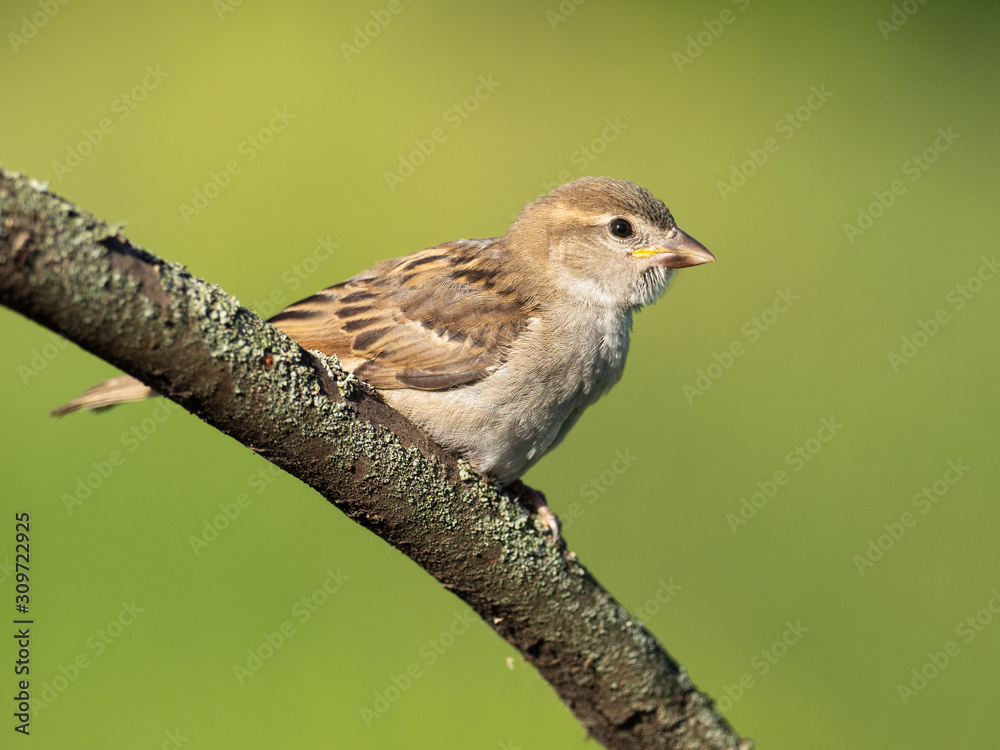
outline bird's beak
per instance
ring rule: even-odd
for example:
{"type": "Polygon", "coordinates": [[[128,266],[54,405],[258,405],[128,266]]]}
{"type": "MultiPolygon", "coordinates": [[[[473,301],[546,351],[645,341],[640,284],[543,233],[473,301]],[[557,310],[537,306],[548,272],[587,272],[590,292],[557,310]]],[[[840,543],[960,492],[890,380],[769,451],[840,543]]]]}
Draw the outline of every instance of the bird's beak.
{"type": "Polygon", "coordinates": [[[676,226],[660,246],[640,249],[633,252],[633,257],[642,258],[653,258],[656,265],[672,269],[676,269],[694,266],[715,261],[714,255],[700,243],[676,226]]]}

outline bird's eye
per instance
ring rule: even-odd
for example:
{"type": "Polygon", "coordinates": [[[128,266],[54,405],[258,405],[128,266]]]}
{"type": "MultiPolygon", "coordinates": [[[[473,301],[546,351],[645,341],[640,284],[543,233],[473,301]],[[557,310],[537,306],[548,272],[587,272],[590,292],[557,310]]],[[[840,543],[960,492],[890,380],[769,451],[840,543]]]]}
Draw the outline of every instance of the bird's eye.
{"type": "Polygon", "coordinates": [[[632,225],[628,220],[619,217],[612,220],[609,225],[609,230],[615,237],[622,238],[628,238],[632,236],[634,232],[632,225]]]}

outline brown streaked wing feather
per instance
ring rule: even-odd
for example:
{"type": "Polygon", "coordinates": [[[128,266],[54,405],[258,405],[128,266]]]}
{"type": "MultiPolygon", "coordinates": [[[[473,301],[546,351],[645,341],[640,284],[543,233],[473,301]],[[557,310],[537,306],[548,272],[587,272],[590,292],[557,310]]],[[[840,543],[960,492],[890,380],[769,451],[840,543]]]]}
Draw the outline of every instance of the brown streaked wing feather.
{"type": "Polygon", "coordinates": [[[349,280],[289,306],[269,321],[306,348],[337,355],[348,369],[376,387],[386,389],[409,387],[426,390],[442,390],[478,381],[503,363],[508,349],[533,312],[500,282],[497,271],[498,239],[464,240],[437,246],[406,257],[384,261],[349,280]]]}

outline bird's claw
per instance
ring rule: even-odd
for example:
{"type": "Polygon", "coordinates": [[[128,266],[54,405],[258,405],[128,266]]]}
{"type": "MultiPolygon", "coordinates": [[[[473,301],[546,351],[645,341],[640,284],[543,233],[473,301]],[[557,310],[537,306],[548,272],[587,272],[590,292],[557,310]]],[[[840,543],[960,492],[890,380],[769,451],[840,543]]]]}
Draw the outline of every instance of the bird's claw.
{"type": "Polygon", "coordinates": [[[535,512],[539,518],[551,532],[553,543],[557,543],[560,538],[560,530],[561,524],[557,516],[548,506],[543,493],[524,484],[520,479],[509,486],[516,499],[531,510],[535,512]]]}

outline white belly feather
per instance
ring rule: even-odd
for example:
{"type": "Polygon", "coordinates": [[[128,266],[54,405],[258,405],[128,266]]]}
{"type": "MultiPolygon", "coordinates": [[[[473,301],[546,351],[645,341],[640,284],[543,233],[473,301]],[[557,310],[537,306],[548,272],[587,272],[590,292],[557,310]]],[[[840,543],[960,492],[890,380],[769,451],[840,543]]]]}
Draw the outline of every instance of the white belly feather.
{"type": "Polygon", "coordinates": [[[503,366],[484,379],[468,386],[442,391],[389,390],[381,391],[387,402],[430,433],[438,443],[465,456],[479,470],[504,483],[520,477],[549,450],[559,443],[584,411],[619,380],[624,369],[632,318],[630,310],[624,313],[590,307],[591,316],[560,319],[561,330],[542,330],[537,319],[519,336],[503,366]],[[555,341],[576,341],[570,352],[553,345],[555,341]],[[441,411],[454,416],[441,421],[441,411]]]}

